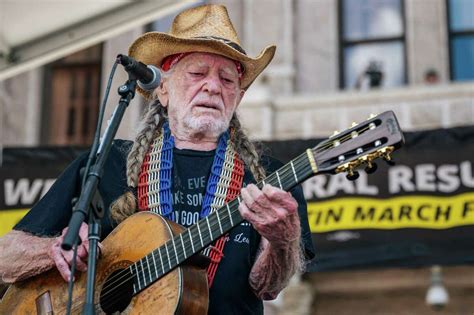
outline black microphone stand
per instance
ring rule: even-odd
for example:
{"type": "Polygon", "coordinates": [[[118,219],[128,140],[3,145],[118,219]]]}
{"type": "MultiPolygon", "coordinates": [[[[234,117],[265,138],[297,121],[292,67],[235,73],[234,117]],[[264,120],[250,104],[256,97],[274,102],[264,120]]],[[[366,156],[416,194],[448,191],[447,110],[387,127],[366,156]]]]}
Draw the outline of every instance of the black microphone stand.
{"type": "Polygon", "coordinates": [[[97,249],[100,238],[100,220],[104,214],[97,188],[103,173],[104,166],[110,151],[111,146],[126,109],[135,95],[137,79],[134,75],[129,73],[129,78],[124,84],[119,87],[118,92],[121,97],[120,101],[113,113],[96,154],[95,163],[92,165],[88,174],[80,195],[74,206],[72,216],[69,222],[68,229],[63,241],[62,246],[63,250],[71,250],[74,244],[80,244],[81,241],[78,235],[79,230],[82,223],[88,216],[89,219],[89,245],[88,266],[86,292],[85,304],[83,310],[83,314],[88,315],[93,315],[96,311],[94,301],[94,296],[96,268],[96,263],[98,255],[97,249]]]}

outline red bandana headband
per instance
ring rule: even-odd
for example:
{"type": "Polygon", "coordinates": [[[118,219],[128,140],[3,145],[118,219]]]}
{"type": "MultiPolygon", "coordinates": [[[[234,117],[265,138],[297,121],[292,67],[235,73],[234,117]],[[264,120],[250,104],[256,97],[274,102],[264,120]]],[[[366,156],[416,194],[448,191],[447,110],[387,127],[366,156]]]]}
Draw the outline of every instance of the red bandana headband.
{"type": "MultiPolygon", "coordinates": [[[[193,52],[188,52],[184,53],[180,53],[168,56],[164,58],[161,67],[162,70],[166,72],[179,62],[182,59],[188,55],[192,53],[193,52]]],[[[239,75],[239,79],[241,79],[243,75],[244,70],[242,65],[239,61],[233,60],[236,66],[237,71],[239,75]]]]}

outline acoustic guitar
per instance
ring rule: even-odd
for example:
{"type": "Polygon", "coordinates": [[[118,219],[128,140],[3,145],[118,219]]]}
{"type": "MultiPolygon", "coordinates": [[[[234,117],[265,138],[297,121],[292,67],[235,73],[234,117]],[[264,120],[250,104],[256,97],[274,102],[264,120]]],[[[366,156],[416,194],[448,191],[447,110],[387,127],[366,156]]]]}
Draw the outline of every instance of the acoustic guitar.
{"type": "MultiPolygon", "coordinates": [[[[206,314],[208,306],[208,287],[205,267],[195,264],[192,257],[221,236],[243,221],[238,210],[240,196],[187,229],[150,212],[141,212],[130,217],[120,224],[103,242],[103,251],[97,265],[95,299],[95,308],[97,314],[122,312],[126,314],[206,314]]],[[[261,188],[266,183],[288,191],[311,176],[322,174],[333,174],[345,172],[350,180],[355,180],[358,175],[356,168],[366,164],[366,173],[372,173],[376,168],[375,159],[382,158],[391,162],[391,153],[403,144],[404,138],[394,113],[387,111],[377,116],[373,116],[361,123],[355,124],[348,130],[335,134],[297,157],[256,185],[261,188]]],[[[62,314],[66,313],[67,297],[67,284],[61,277],[58,271],[54,269],[42,274],[11,285],[0,303],[0,314],[62,314]]],[[[86,283],[86,274],[78,274],[75,281],[71,314],[78,314],[82,312],[86,283]]]]}

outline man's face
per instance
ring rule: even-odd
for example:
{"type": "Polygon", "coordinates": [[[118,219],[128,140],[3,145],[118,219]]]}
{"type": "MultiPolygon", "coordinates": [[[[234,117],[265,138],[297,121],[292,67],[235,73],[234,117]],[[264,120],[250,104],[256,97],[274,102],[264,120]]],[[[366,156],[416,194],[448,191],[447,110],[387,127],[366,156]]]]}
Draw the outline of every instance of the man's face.
{"type": "Polygon", "coordinates": [[[164,80],[158,91],[159,98],[163,106],[167,106],[170,125],[171,130],[175,136],[186,135],[216,138],[228,128],[230,120],[244,93],[240,88],[239,75],[234,61],[218,55],[206,53],[192,53],[178,62],[173,68],[170,76],[164,80]]]}

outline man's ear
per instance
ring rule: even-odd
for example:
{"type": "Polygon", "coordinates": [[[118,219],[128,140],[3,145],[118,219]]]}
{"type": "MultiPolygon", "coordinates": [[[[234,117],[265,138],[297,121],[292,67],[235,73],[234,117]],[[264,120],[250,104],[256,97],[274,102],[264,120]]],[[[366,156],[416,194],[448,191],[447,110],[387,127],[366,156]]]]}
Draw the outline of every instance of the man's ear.
{"type": "Polygon", "coordinates": [[[164,81],[163,80],[160,84],[160,85],[156,90],[158,98],[160,102],[163,107],[167,107],[169,102],[169,94],[167,90],[167,83],[164,81]]]}
{"type": "Polygon", "coordinates": [[[241,101],[246,91],[247,90],[241,89],[239,95],[238,103],[239,105],[241,101]]]}

